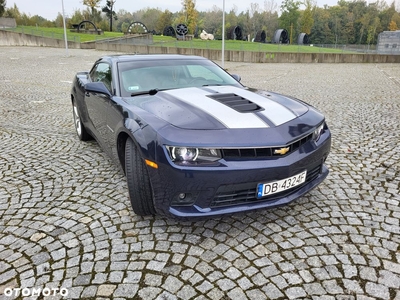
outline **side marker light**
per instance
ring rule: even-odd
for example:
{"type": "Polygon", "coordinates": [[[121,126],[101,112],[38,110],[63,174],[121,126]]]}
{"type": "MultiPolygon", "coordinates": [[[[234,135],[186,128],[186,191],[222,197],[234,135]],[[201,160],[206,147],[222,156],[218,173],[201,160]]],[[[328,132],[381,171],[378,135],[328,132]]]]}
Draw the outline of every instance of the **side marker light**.
{"type": "Polygon", "coordinates": [[[158,169],[158,164],[149,160],[145,159],[145,161],[146,165],[147,165],[155,169],[158,169]]]}

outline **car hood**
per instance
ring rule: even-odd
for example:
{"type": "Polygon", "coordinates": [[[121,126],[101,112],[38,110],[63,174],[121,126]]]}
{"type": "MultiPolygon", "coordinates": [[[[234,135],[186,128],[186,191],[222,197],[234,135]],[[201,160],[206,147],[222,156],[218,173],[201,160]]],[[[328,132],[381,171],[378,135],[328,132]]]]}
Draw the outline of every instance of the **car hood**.
{"type": "Polygon", "coordinates": [[[161,91],[154,95],[137,96],[129,99],[129,102],[152,114],[170,124],[183,129],[214,129],[239,128],[243,129],[256,128],[264,128],[275,127],[290,121],[304,114],[308,111],[308,107],[300,101],[278,94],[270,92],[246,89],[230,86],[213,86],[200,88],[194,87],[161,91]]]}

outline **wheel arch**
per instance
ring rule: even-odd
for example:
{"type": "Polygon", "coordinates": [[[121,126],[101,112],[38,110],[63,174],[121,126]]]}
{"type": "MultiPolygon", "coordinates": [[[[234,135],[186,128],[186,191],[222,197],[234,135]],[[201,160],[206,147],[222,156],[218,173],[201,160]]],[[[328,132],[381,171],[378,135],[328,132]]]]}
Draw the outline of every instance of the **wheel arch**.
{"type": "Polygon", "coordinates": [[[149,157],[149,150],[147,145],[146,144],[146,139],[142,130],[139,129],[134,132],[121,131],[118,135],[116,143],[117,145],[117,153],[119,162],[122,168],[124,173],[125,173],[125,149],[126,143],[128,138],[132,139],[137,148],[137,151],[140,152],[140,156],[144,159],[149,157]]]}
{"type": "MultiPolygon", "coordinates": [[[[117,151],[118,159],[122,168],[124,173],[125,173],[125,150],[126,142],[128,138],[132,139],[138,150],[142,149],[142,145],[139,144],[135,135],[136,134],[130,134],[125,131],[121,131],[118,135],[116,143],[117,143],[117,151]]],[[[137,135],[137,130],[136,133],[137,135]]]]}
{"type": "Polygon", "coordinates": [[[125,132],[121,132],[118,136],[117,141],[117,151],[118,159],[120,163],[122,169],[125,175],[126,172],[125,167],[125,148],[126,142],[128,138],[132,138],[125,132]]]}

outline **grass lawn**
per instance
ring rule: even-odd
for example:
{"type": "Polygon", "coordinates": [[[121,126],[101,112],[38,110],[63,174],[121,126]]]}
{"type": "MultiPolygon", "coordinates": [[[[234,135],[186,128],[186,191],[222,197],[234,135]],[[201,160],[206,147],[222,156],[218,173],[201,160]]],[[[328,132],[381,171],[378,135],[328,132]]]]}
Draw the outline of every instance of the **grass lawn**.
{"type": "MultiPolygon", "coordinates": [[[[325,48],[309,46],[299,45],[278,44],[262,43],[256,43],[244,41],[232,40],[225,40],[225,50],[251,51],[266,52],[290,52],[295,53],[299,52],[304,53],[342,53],[342,49],[325,48]]],[[[194,48],[199,49],[222,49],[222,40],[208,40],[194,39],[190,41],[179,41],[172,37],[160,36],[153,36],[154,44],[166,47],[194,48]]]]}
{"type": "MultiPolygon", "coordinates": [[[[295,53],[299,52],[304,53],[343,53],[343,49],[326,48],[298,45],[277,44],[261,43],[256,43],[244,41],[230,40],[225,40],[225,50],[253,51],[264,52],[290,52],[295,53]]],[[[208,40],[194,39],[190,41],[179,41],[173,37],[153,35],[154,46],[185,48],[208,49],[222,49],[222,40],[208,40]]],[[[64,32],[63,28],[51,27],[19,26],[13,31],[34,35],[59,39],[64,39],[64,32]]],[[[104,32],[100,35],[71,32],[68,28],[67,30],[67,37],[69,41],[81,42],[81,43],[104,39],[115,38],[124,36],[124,34],[120,32],[104,32]]]]}
{"type": "MultiPolygon", "coordinates": [[[[56,27],[46,27],[24,26],[19,26],[16,28],[11,30],[28,34],[59,39],[64,39],[64,29],[56,27]]],[[[123,36],[123,33],[113,32],[104,32],[104,34],[100,35],[81,33],[71,32],[70,29],[67,29],[67,37],[69,41],[81,42],[88,42],[103,39],[119,37],[123,36]]]]}

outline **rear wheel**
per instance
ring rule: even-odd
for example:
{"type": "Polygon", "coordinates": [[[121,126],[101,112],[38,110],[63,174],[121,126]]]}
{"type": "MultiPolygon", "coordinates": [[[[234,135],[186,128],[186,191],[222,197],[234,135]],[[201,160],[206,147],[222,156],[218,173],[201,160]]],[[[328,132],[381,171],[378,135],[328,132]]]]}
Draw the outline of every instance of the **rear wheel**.
{"type": "Polygon", "coordinates": [[[125,147],[125,170],[129,194],[132,208],[135,213],[142,216],[155,214],[155,210],[153,202],[153,194],[148,172],[143,160],[137,148],[132,139],[128,138],[125,147]]]}
{"type": "Polygon", "coordinates": [[[73,111],[74,123],[77,134],[80,140],[85,141],[87,141],[91,139],[92,138],[90,134],[87,131],[85,127],[82,122],[78,108],[74,100],[73,102],[73,111]]]}

